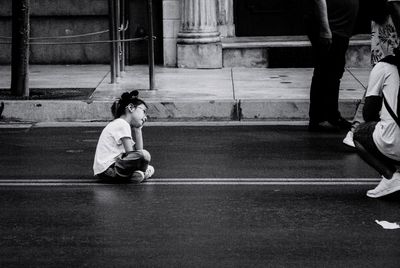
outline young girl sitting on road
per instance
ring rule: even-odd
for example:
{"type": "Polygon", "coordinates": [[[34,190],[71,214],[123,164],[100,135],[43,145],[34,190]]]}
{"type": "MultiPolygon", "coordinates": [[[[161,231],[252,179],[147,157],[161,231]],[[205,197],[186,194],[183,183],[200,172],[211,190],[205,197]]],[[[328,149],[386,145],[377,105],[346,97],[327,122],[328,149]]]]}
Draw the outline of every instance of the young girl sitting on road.
{"type": "Polygon", "coordinates": [[[151,158],[149,152],[143,149],[143,144],[142,129],[143,125],[147,119],[146,114],[147,106],[145,102],[138,98],[139,91],[135,90],[129,93],[123,93],[118,101],[114,102],[111,109],[115,119],[104,128],[100,136],[97,146],[94,161],[93,169],[95,175],[102,179],[116,179],[129,180],[139,183],[151,177],[154,173],[154,168],[149,165],[151,158]],[[132,129],[134,134],[134,139],[132,136],[132,129]]]}
{"type": "Polygon", "coordinates": [[[399,80],[400,57],[400,51],[396,48],[394,56],[387,56],[375,65],[370,74],[363,112],[365,123],[361,123],[356,129],[354,135],[354,142],[359,154],[368,163],[372,166],[382,175],[382,179],[377,187],[367,192],[367,196],[374,198],[381,197],[400,190],[400,173],[396,166],[400,164],[400,127],[399,114],[400,116],[399,94],[400,78],[399,80]]]}

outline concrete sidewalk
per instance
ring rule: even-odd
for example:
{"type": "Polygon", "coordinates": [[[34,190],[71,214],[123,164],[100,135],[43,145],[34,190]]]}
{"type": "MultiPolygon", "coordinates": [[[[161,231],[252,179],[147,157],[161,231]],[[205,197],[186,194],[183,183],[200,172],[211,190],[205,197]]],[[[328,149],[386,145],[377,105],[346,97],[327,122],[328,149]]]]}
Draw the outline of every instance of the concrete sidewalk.
{"type": "MultiPolygon", "coordinates": [[[[85,89],[93,91],[90,96],[72,100],[64,99],[13,100],[4,98],[5,107],[1,122],[21,121],[26,122],[78,122],[105,121],[111,119],[110,109],[111,103],[124,92],[136,89],[140,90],[140,96],[150,105],[149,114],[152,121],[244,120],[308,120],[309,90],[312,74],[312,69],[306,68],[294,68],[274,69],[252,68],[196,69],[185,69],[161,67],[156,67],[155,72],[156,90],[150,92],[149,87],[148,66],[127,66],[126,71],[116,84],[110,84],[109,65],[32,65],[30,69],[30,89],[44,89],[48,91],[85,89]]],[[[343,116],[348,118],[353,116],[356,106],[363,94],[367,81],[370,69],[357,68],[347,69],[342,80],[340,95],[340,108],[343,116]]],[[[3,92],[10,89],[10,66],[0,66],[0,88],[3,92]]]]}

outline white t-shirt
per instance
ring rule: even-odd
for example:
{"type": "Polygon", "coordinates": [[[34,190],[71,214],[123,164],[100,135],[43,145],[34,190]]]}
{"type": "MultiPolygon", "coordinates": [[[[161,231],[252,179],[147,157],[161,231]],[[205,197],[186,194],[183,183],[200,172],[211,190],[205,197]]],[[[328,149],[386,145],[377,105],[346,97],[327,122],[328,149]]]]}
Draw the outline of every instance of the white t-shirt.
{"type": "Polygon", "coordinates": [[[96,149],[93,168],[94,176],[103,172],[116,161],[116,157],[126,151],[122,143],[122,138],[127,137],[132,138],[132,133],[131,128],[128,122],[123,119],[119,118],[109,123],[103,130],[100,136],[96,149]]]}
{"type": "MultiPolygon", "coordinates": [[[[399,74],[396,66],[383,62],[378,62],[372,70],[370,76],[366,97],[371,96],[382,96],[382,92],[394,113],[398,116],[397,113],[398,98],[400,82],[399,74]]],[[[400,128],[389,113],[383,103],[380,115],[380,120],[377,124],[373,133],[374,142],[381,153],[390,158],[395,160],[400,161],[400,128]]]]}

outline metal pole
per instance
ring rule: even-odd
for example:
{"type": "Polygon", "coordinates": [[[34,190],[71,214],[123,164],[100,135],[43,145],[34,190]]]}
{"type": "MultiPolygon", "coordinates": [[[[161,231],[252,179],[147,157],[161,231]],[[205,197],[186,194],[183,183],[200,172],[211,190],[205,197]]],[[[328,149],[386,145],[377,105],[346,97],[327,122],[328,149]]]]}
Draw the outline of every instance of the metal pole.
{"type": "Polygon", "coordinates": [[[148,30],[149,34],[148,39],[148,51],[149,71],[149,86],[150,90],[154,90],[155,86],[154,71],[154,42],[153,37],[154,35],[153,22],[152,1],[153,0],[148,0],[148,17],[149,23],[148,21],[149,28],[148,30]]]}
{"type": "MultiPolygon", "coordinates": [[[[112,40],[114,39],[115,24],[114,13],[114,0],[108,0],[109,10],[109,39],[112,40]]],[[[116,77],[115,58],[115,43],[110,43],[110,76],[111,84],[114,84],[116,81],[116,77]]]]}
{"type": "Polygon", "coordinates": [[[29,97],[29,46],[30,24],[29,16],[30,4],[30,0],[12,1],[12,44],[11,83],[11,93],[16,96],[29,97]]]}
{"type": "Polygon", "coordinates": [[[119,42],[120,38],[120,34],[119,30],[120,24],[120,0],[115,0],[115,10],[114,8],[115,16],[115,35],[114,40],[118,40],[117,41],[115,44],[115,48],[116,52],[115,51],[116,63],[116,77],[120,77],[121,76],[120,69],[120,52],[121,42],[119,42]]]}
{"type": "MultiPolygon", "coordinates": [[[[121,0],[121,23],[123,28],[121,32],[121,39],[124,40],[125,40],[125,26],[126,28],[125,21],[125,0],[121,0]]],[[[125,42],[122,42],[121,47],[121,53],[120,70],[121,72],[125,72],[125,42]]]]}

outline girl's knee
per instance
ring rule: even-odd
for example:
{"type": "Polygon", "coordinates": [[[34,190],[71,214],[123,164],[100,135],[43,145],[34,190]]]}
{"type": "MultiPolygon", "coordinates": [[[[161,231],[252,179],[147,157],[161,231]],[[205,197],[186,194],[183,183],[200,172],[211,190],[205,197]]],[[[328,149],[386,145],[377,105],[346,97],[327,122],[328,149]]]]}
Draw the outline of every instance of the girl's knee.
{"type": "Polygon", "coordinates": [[[143,157],[144,160],[148,162],[152,161],[151,160],[151,156],[149,152],[147,150],[143,149],[142,151],[143,157]]]}

